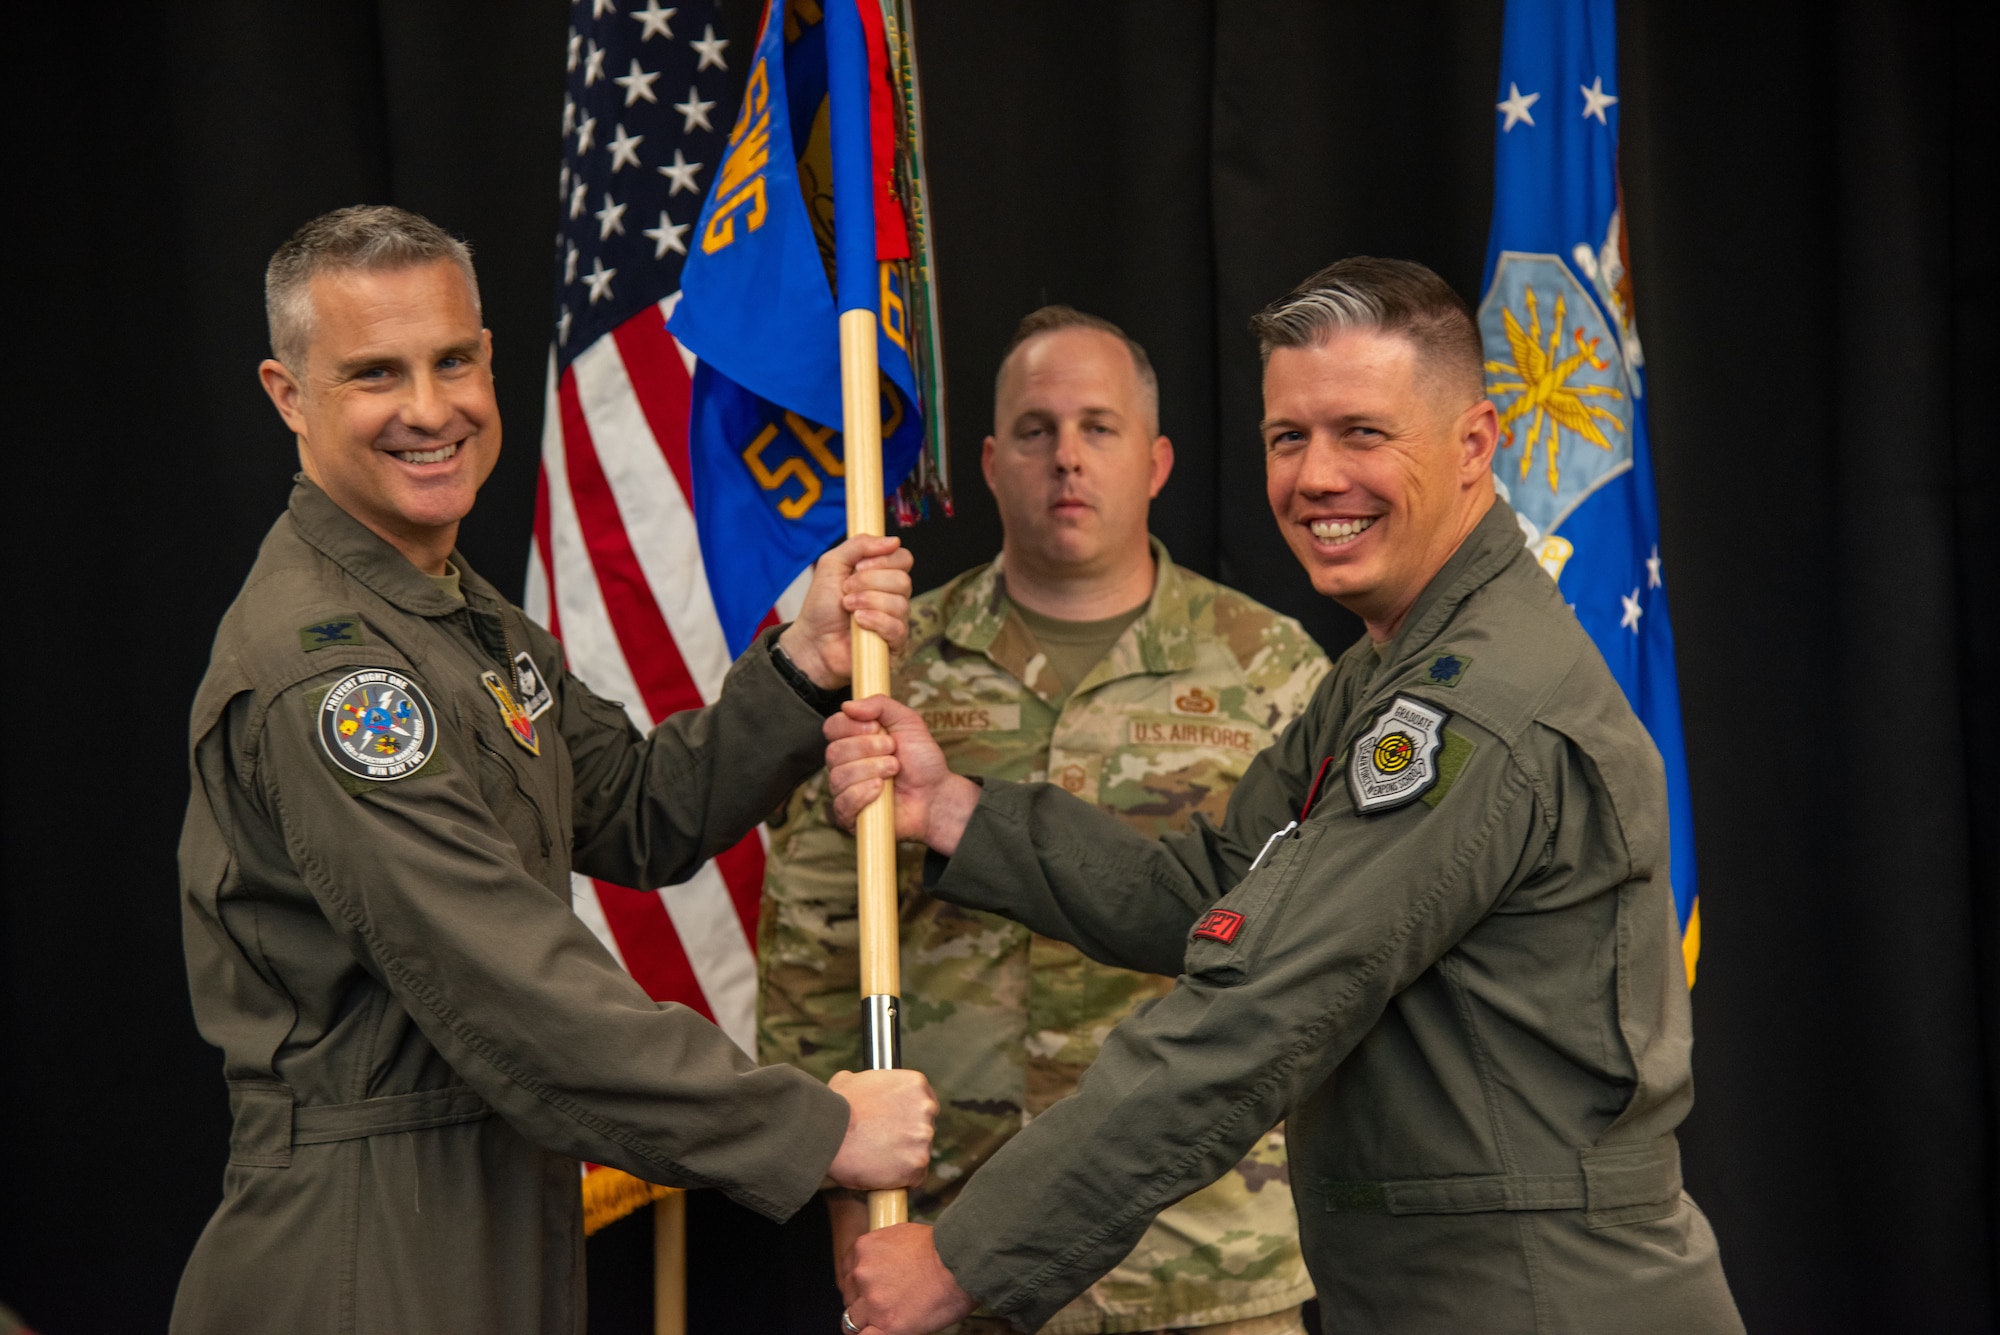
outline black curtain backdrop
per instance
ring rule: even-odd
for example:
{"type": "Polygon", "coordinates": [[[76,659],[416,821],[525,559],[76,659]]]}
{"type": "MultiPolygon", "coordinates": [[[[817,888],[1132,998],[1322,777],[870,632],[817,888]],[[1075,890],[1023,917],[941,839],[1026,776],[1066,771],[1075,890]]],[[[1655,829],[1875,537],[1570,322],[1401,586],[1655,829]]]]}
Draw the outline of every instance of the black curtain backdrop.
{"type": "MultiPolygon", "coordinates": [[[[1696,1001],[1698,1108],[1684,1131],[1688,1185],[1713,1218],[1745,1317],[1756,1332],[1994,1330],[2000,1083],[2000,783],[2000,564],[1992,420],[1995,114],[1970,2],[1720,4],[1625,0],[1620,9],[1625,176],[1693,780],[1705,936],[1696,1001]]],[[[289,487],[291,444],[257,389],[263,260],[301,220],[346,202],[390,201],[424,212],[476,244],[512,444],[463,534],[471,561],[505,590],[519,588],[532,506],[548,339],[566,5],[328,0],[269,6],[190,0],[173,6],[42,10],[15,49],[16,274],[9,287],[26,378],[9,456],[16,683],[7,738],[7,870],[0,919],[0,1298],[47,1335],[160,1328],[186,1255],[218,1196],[228,1121],[216,1054],[193,1032],[182,974],[174,852],[185,794],[185,714],[214,629],[289,487]]],[[[976,466],[998,348],[1026,309],[1063,300],[1119,321],[1153,351],[1179,464],[1154,523],[1178,559],[1299,616],[1337,653],[1358,627],[1312,594],[1276,536],[1262,500],[1250,312],[1332,257],[1369,252],[1423,259],[1476,300],[1490,192],[1500,0],[919,3],[960,516],[909,533],[927,585],[992,554],[999,527],[976,466]]],[[[834,1311],[817,1208],[782,1229],[697,1192],[691,1260],[695,1330],[826,1331],[834,1311]]],[[[637,1221],[592,1241],[594,1331],[642,1330],[648,1237],[637,1221]]],[[[724,20],[739,75],[757,10],[732,2],[724,20]]]]}

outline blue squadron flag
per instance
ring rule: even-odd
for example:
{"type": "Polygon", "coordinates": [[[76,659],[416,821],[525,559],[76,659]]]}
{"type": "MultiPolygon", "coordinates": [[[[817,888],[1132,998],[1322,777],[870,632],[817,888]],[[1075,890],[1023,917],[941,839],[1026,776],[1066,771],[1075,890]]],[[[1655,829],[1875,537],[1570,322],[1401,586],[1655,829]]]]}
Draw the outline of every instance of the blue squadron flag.
{"type": "Polygon", "coordinates": [[[733,653],[749,642],[774,598],[847,527],[838,312],[862,307],[877,313],[884,479],[893,494],[925,450],[924,402],[912,345],[915,331],[907,180],[899,177],[896,81],[890,76],[891,45],[880,0],[794,0],[768,7],[733,130],[695,229],[670,330],[696,356],[690,441],[698,522],[716,610],[733,653]],[[844,87],[860,96],[829,96],[844,87]]]}
{"type": "Polygon", "coordinates": [[[1590,634],[1664,758],[1671,825],[1671,875],[1691,984],[1699,947],[1698,890],[1687,771],[1645,404],[1644,359],[1635,321],[1629,249],[1619,172],[1619,107],[1614,0],[1507,0],[1497,104],[1495,195],[1480,314],[1489,395],[1499,409],[1503,435],[1493,465],[1501,490],[1520,517],[1527,542],[1590,634]]]}

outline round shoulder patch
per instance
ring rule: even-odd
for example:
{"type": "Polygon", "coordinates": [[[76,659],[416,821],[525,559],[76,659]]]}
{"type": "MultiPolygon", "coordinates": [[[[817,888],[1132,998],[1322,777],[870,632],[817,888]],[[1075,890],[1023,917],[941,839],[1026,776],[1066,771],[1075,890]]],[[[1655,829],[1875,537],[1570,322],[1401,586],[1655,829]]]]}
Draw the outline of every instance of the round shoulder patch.
{"type": "Polygon", "coordinates": [[[319,709],[319,737],[328,756],[341,770],[360,778],[387,782],[411,776],[425,764],[435,747],[436,720],[433,707],[415,682],[396,669],[365,668],[352,672],[332,686],[319,709]]]}

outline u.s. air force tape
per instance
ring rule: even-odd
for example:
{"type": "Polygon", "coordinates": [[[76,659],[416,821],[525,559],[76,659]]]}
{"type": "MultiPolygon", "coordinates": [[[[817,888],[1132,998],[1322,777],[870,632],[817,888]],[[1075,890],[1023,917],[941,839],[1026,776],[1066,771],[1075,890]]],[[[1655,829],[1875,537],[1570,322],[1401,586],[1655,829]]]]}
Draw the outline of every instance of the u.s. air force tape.
{"type": "Polygon", "coordinates": [[[1382,711],[1370,728],[1353,742],[1349,758],[1348,781],[1356,813],[1367,814],[1393,809],[1420,797],[1439,781],[1438,755],[1449,713],[1399,693],[1382,711]]]}
{"type": "Polygon", "coordinates": [[[318,732],[325,751],[338,768],[359,778],[387,782],[411,776],[426,763],[435,747],[436,724],[434,709],[414,680],[391,668],[362,668],[346,676],[329,690],[318,712],[318,732]]]}

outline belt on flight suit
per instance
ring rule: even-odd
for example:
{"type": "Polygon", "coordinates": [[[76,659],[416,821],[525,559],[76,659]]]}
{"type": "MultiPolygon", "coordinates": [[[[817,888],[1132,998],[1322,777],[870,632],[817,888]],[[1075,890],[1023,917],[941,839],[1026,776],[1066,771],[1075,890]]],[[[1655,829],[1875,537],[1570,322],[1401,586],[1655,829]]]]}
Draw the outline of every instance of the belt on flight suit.
{"type": "Polygon", "coordinates": [[[248,1166],[289,1167],[294,1146],[312,1145],[475,1122],[492,1116],[492,1110],[471,1087],[462,1085],[333,1105],[299,1105],[290,1086],[278,1081],[241,1080],[228,1082],[233,1121],[229,1163],[248,1166]]]}
{"type": "Polygon", "coordinates": [[[1579,1173],[1476,1175],[1382,1181],[1323,1180],[1319,1187],[1329,1213],[1406,1215],[1421,1214],[1471,1214],[1503,1211],[1584,1210],[1589,1226],[1605,1226],[1660,1217],[1676,1208],[1682,1185],[1677,1139],[1671,1134],[1645,1142],[1593,1147],[1579,1152],[1579,1173]]]}

